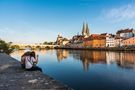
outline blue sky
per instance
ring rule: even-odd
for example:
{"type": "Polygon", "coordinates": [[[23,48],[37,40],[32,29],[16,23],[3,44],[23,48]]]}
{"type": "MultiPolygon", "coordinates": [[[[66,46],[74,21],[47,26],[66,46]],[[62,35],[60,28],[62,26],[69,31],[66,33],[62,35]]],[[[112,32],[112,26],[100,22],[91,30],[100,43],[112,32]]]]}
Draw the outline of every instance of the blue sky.
{"type": "Polygon", "coordinates": [[[90,30],[90,33],[104,33],[106,32],[115,34],[117,30],[124,28],[135,28],[135,0],[0,0],[0,38],[5,40],[7,41],[11,41],[17,43],[32,43],[48,41],[55,41],[58,34],[62,35],[64,37],[70,38],[74,35],[78,33],[79,32],[80,34],[82,30],[82,26],[83,22],[88,22],[90,30]]]}

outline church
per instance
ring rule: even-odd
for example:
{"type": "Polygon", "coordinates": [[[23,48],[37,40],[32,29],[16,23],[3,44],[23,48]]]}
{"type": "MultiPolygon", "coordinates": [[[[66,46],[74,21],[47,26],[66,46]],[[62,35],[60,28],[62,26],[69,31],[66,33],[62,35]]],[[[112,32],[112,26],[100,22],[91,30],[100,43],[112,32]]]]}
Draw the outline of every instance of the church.
{"type": "Polygon", "coordinates": [[[83,23],[82,34],[83,37],[84,35],[84,38],[90,37],[88,36],[90,35],[89,30],[88,23],[83,23]]]}

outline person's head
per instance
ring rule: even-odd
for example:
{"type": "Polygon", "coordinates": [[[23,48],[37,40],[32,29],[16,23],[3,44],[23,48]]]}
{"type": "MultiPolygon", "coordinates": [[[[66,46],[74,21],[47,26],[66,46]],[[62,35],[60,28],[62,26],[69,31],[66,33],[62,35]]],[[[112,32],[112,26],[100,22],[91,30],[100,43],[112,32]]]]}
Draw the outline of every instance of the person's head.
{"type": "Polygon", "coordinates": [[[27,51],[29,52],[25,52],[22,56],[29,56],[31,52],[27,51]]]}
{"type": "Polygon", "coordinates": [[[36,56],[34,51],[33,50],[30,54],[30,56],[35,58],[36,56]]]}

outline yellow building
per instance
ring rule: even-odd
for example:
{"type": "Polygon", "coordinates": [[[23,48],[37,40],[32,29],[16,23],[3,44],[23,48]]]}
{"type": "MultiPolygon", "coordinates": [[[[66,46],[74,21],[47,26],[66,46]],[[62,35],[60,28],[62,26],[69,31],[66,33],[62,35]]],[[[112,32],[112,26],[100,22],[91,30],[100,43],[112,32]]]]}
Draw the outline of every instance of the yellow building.
{"type": "Polygon", "coordinates": [[[94,34],[92,34],[92,35],[85,39],[83,43],[84,47],[98,48],[102,48],[106,47],[106,37],[102,35],[94,34]]]}
{"type": "Polygon", "coordinates": [[[130,46],[135,45],[135,37],[131,37],[133,38],[126,39],[122,41],[123,46],[130,46]]]}

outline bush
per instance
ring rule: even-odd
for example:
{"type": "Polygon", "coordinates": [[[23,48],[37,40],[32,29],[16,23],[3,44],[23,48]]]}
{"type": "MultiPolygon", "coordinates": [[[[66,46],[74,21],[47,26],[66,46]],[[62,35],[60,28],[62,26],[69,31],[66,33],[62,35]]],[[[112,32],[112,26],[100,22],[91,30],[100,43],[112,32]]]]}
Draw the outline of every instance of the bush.
{"type": "Polygon", "coordinates": [[[11,42],[7,43],[5,41],[1,40],[0,41],[0,52],[4,53],[9,54],[13,52],[14,48],[12,47],[11,46],[12,43],[11,42]]]}

